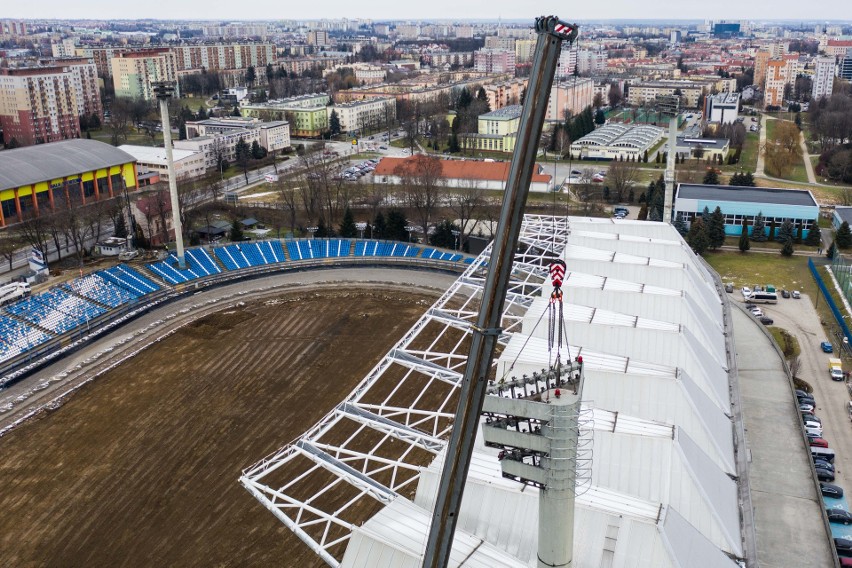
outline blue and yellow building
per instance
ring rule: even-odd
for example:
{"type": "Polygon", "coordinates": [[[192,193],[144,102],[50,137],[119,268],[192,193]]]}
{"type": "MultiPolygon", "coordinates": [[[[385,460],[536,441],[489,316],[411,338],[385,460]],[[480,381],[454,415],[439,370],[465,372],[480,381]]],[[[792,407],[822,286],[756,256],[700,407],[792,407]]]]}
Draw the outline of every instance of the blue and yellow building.
{"type": "Polygon", "coordinates": [[[135,159],[131,155],[105,143],[87,139],[73,139],[0,152],[0,227],[5,227],[19,222],[29,216],[37,216],[71,207],[82,206],[117,196],[126,190],[130,191],[138,189],[138,179],[135,159]]]}

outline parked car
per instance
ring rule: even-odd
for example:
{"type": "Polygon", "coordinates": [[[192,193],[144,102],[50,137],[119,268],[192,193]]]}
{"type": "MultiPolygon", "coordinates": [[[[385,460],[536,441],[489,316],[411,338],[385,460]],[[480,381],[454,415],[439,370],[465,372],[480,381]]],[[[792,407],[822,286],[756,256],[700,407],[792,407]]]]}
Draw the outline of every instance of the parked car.
{"type": "Polygon", "coordinates": [[[836,471],[834,465],[827,461],[822,459],[815,458],[814,461],[815,468],[820,468],[832,471],[832,472],[836,471]]]}
{"type": "Polygon", "coordinates": [[[852,524],[852,513],[841,509],[827,509],[826,512],[830,523],[838,523],[846,525],[852,524]]]}
{"type": "Polygon", "coordinates": [[[834,538],[834,543],[838,556],[845,557],[852,557],[852,540],[840,538],[834,538]]]}
{"type": "Polygon", "coordinates": [[[806,424],[804,425],[806,433],[809,435],[813,435],[821,438],[823,431],[821,425],[811,423],[811,425],[806,424]]]}
{"type": "MultiPolygon", "coordinates": [[[[828,482],[834,482],[835,478],[834,472],[826,469],[817,467],[816,470],[817,477],[819,481],[828,482]]],[[[850,553],[847,555],[852,556],[852,546],[850,546],[850,553]]]]}
{"type": "Polygon", "coordinates": [[[821,348],[824,353],[832,353],[833,351],[833,346],[831,342],[827,341],[823,341],[820,345],[821,348]]]}
{"type": "Polygon", "coordinates": [[[852,558],[842,557],[839,558],[840,562],[840,566],[843,567],[852,567],[852,558]]]}
{"type": "Polygon", "coordinates": [[[836,485],[821,482],[820,485],[822,495],[826,497],[835,498],[842,498],[844,493],[843,489],[836,485]]]}
{"type": "Polygon", "coordinates": [[[814,422],[821,425],[822,424],[821,419],[817,416],[811,413],[801,413],[803,421],[806,422],[814,422]]]}
{"type": "Polygon", "coordinates": [[[728,283],[725,285],[725,289],[726,293],[733,293],[734,287],[733,283],[728,283]]]}
{"type": "Polygon", "coordinates": [[[772,318],[765,316],[759,318],[761,323],[768,326],[769,325],[771,325],[775,322],[772,318]]]}
{"type": "Polygon", "coordinates": [[[751,289],[748,287],[744,287],[741,289],[743,297],[746,299],[751,295],[751,289]]]}
{"type": "Polygon", "coordinates": [[[379,148],[381,150],[387,150],[388,148],[388,147],[384,145],[380,145],[379,148]]]}
{"type": "Polygon", "coordinates": [[[746,310],[750,310],[755,308],[758,307],[754,304],[750,303],[746,303],[744,307],[745,307],[746,310]]]}
{"type": "Polygon", "coordinates": [[[815,436],[808,436],[809,445],[812,447],[818,447],[829,448],[828,441],[821,437],[815,436]]]}
{"type": "Polygon", "coordinates": [[[795,393],[797,397],[808,397],[813,398],[813,394],[808,392],[801,389],[797,389],[796,388],[795,393]]]}
{"type": "Polygon", "coordinates": [[[800,299],[801,296],[799,291],[798,290],[794,290],[791,294],[792,298],[795,299],[800,299]]]}
{"type": "Polygon", "coordinates": [[[808,413],[812,412],[815,408],[813,404],[808,402],[801,402],[800,400],[799,405],[799,410],[802,412],[808,412],[808,413]]]}
{"type": "Polygon", "coordinates": [[[760,318],[764,316],[764,314],[760,308],[755,307],[754,309],[750,310],[749,310],[752,314],[754,316],[757,318],[760,318]]]}
{"type": "Polygon", "coordinates": [[[571,175],[578,175],[576,176],[582,175],[583,171],[582,173],[581,171],[576,169],[572,169],[570,172],[571,175]]]}
{"type": "Polygon", "coordinates": [[[790,292],[785,289],[782,289],[781,292],[782,297],[785,298],[789,299],[791,295],[790,292]]]}
{"type": "Polygon", "coordinates": [[[135,250],[122,251],[118,256],[119,260],[124,261],[128,261],[138,257],[139,255],[139,251],[134,249],[135,250]]]}

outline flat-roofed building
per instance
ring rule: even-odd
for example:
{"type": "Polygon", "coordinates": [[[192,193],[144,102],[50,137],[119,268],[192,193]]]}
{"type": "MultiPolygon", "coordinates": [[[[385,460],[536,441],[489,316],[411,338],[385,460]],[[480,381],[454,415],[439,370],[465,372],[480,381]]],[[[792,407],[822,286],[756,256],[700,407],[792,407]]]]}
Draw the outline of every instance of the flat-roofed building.
{"type": "Polygon", "coordinates": [[[730,124],[737,122],[740,100],[740,94],[733,92],[725,92],[705,97],[704,112],[703,117],[705,122],[709,123],[730,124]]]}
{"type": "Polygon", "coordinates": [[[329,94],[319,93],[285,99],[273,100],[264,103],[244,104],[239,108],[243,116],[259,118],[264,121],[287,121],[289,125],[290,137],[300,137],[315,138],[320,136],[328,130],[328,117],[330,113],[326,108],[330,99],[329,94]]]}
{"type": "Polygon", "coordinates": [[[547,121],[565,121],[566,114],[577,115],[593,103],[595,90],[594,81],[589,78],[572,77],[561,81],[555,82],[551,89],[550,97],[548,102],[547,121]]]}
{"type": "Polygon", "coordinates": [[[657,96],[666,96],[679,95],[683,102],[683,106],[690,108],[696,108],[701,94],[706,90],[702,84],[686,81],[659,81],[657,82],[651,82],[631,84],[628,91],[628,101],[630,105],[636,106],[640,106],[647,103],[655,103],[657,96]]]}
{"type": "Polygon", "coordinates": [[[289,124],[285,121],[262,122],[255,118],[228,117],[220,119],[211,119],[186,123],[187,139],[174,142],[174,148],[201,153],[204,157],[204,164],[206,171],[220,167],[220,159],[232,163],[236,161],[236,146],[240,139],[251,146],[255,142],[271,153],[290,147],[289,124]]]}
{"type": "MultiPolygon", "coordinates": [[[[118,149],[132,156],[137,163],[139,175],[156,172],[161,181],[169,181],[169,175],[165,148],[161,147],[130,145],[120,145],[118,149]]],[[[175,148],[173,148],[172,152],[176,179],[185,180],[199,177],[207,171],[203,154],[197,152],[175,148]]]]}
{"type": "Polygon", "coordinates": [[[478,132],[461,134],[460,141],[464,148],[470,148],[475,150],[492,151],[508,153],[513,151],[515,146],[522,108],[520,104],[510,105],[478,116],[478,132]]]}
{"type": "Polygon", "coordinates": [[[474,52],[474,68],[476,72],[491,73],[505,73],[514,74],[516,62],[514,51],[491,49],[481,49],[474,52]]]}
{"type": "Polygon", "coordinates": [[[394,122],[396,117],[396,99],[392,97],[380,97],[340,103],[326,107],[328,118],[330,124],[331,113],[335,112],[339,120],[341,132],[349,134],[363,131],[368,129],[373,130],[387,126],[394,122]]]}
{"type": "Polygon", "coordinates": [[[675,217],[682,220],[689,225],[696,216],[701,216],[705,208],[712,212],[718,205],[725,218],[725,232],[730,235],[741,235],[743,222],[748,223],[748,233],[752,235],[755,219],[759,214],[764,217],[767,235],[774,222],[776,232],[785,220],[790,220],[798,232],[800,227],[804,239],[819,215],[819,206],[810,191],[774,188],[691,184],[682,184],[677,187],[674,207],[675,217]]]}
{"type": "Polygon", "coordinates": [[[120,195],[125,189],[134,190],[138,187],[136,165],[133,156],[108,144],[92,140],[78,139],[39,145],[0,152],[0,226],[5,226],[19,222],[29,215],[39,215],[69,207],[81,206],[120,195]]]}
{"type": "Polygon", "coordinates": [[[616,123],[606,125],[583,137],[571,144],[570,149],[571,154],[574,158],[582,160],[626,160],[639,161],[643,159],[645,154],[662,139],[664,132],[663,128],[647,125],[632,126],[616,123]]]}
{"type": "Polygon", "coordinates": [[[814,101],[824,97],[829,97],[832,93],[836,66],[834,57],[819,57],[814,60],[814,73],[812,81],[812,92],[811,96],[814,101]]]}
{"type": "Polygon", "coordinates": [[[168,48],[120,53],[111,59],[112,78],[116,97],[121,97],[134,99],[155,100],[154,84],[161,81],[174,82],[175,86],[175,98],[180,96],[177,72],[177,65],[175,53],[168,48]]]}

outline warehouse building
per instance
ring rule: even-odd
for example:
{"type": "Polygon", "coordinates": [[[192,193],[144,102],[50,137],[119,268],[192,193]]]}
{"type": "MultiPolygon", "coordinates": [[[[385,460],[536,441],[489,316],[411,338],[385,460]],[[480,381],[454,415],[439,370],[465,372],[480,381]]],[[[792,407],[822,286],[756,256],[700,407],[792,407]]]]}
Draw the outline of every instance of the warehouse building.
{"type": "Polygon", "coordinates": [[[30,214],[38,215],[65,207],[73,207],[111,198],[126,190],[138,188],[136,162],[133,156],[108,144],[88,139],[73,139],[0,152],[0,228],[19,222],[30,214]]]}
{"type": "Polygon", "coordinates": [[[604,126],[581,138],[571,144],[571,153],[575,158],[583,160],[629,160],[638,161],[644,158],[645,151],[649,152],[663,137],[664,132],[662,128],[648,125],[632,126],[615,123],[604,126]]]}
{"type": "Polygon", "coordinates": [[[785,189],[694,184],[679,184],[675,197],[675,216],[688,224],[697,216],[701,216],[705,208],[712,212],[718,205],[725,218],[725,232],[729,235],[741,235],[743,222],[748,223],[751,235],[755,219],[759,214],[764,217],[767,234],[774,221],[777,230],[784,221],[789,219],[797,229],[802,228],[802,238],[806,237],[812,225],[819,215],[819,207],[810,191],[785,189]]]}

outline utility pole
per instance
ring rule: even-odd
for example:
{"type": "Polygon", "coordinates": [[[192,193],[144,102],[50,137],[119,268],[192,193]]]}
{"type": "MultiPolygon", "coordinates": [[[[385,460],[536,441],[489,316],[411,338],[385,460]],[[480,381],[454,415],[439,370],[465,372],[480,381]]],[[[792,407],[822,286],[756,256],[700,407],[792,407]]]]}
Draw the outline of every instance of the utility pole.
{"type": "Polygon", "coordinates": [[[153,84],[154,91],[159,102],[164,141],[169,179],[170,198],[172,207],[172,215],[176,241],[179,269],[185,269],[186,265],[182,232],[182,225],[180,217],[179,202],[174,165],[168,107],[168,100],[173,96],[175,89],[175,82],[164,81],[153,84]]]}
{"type": "Polygon", "coordinates": [[[471,346],[461,384],[459,401],[447,450],[424,556],[423,568],[444,568],[448,566],[478,425],[484,402],[489,373],[497,340],[501,333],[502,313],[513,265],[523,214],[535,163],[537,143],[541,135],[551,89],[563,41],[573,42],[577,35],[577,25],[563,22],[554,16],[536,18],[535,28],[538,36],[528,89],[520,120],[518,134],[505,191],[504,198],[481,298],[481,308],[475,325],[471,326],[471,346]]]}

